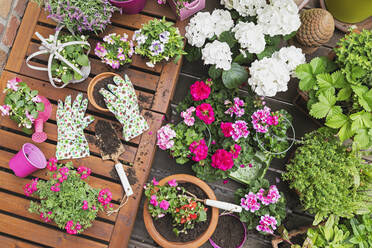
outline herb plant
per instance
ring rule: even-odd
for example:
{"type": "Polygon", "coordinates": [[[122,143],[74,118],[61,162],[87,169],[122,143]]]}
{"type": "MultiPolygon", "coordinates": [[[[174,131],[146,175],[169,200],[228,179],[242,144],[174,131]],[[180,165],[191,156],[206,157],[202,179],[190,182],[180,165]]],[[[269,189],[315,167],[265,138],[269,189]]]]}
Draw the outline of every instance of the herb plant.
{"type": "Polygon", "coordinates": [[[183,38],[180,34],[179,29],[171,22],[166,21],[164,16],[162,20],[156,19],[152,19],[147,23],[142,25],[142,28],[136,31],[133,36],[133,39],[136,43],[135,53],[143,56],[148,58],[150,61],[145,64],[150,67],[154,67],[155,64],[163,60],[169,61],[167,60],[174,58],[174,61],[176,64],[182,55],[187,54],[183,50],[184,45],[183,38]]]}
{"type": "Polygon", "coordinates": [[[40,202],[31,201],[29,212],[40,214],[40,218],[47,222],[54,221],[60,229],[65,229],[70,234],[79,234],[92,225],[93,220],[95,219],[99,210],[111,209],[112,205],[110,202],[112,198],[111,192],[107,189],[100,190],[92,188],[85,180],[90,175],[91,171],[89,168],[81,166],[75,171],[71,161],[65,164],[58,163],[56,159],[53,158],[48,161],[47,167],[51,178],[47,181],[40,180],[37,178],[32,180],[32,182],[24,186],[24,191],[27,196],[35,195],[40,198],[40,202]]]}
{"type": "Polygon", "coordinates": [[[275,185],[270,185],[266,179],[258,179],[250,184],[244,189],[238,189],[235,194],[236,203],[242,206],[243,210],[239,215],[241,221],[246,223],[248,229],[255,229],[263,233],[273,234],[274,232],[284,219],[286,215],[286,207],[284,195],[280,193],[275,185]]]}
{"type": "Polygon", "coordinates": [[[333,214],[338,216],[350,218],[355,214],[365,212],[369,212],[368,205],[371,205],[367,192],[372,189],[371,178],[371,169],[363,162],[361,158],[340,144],[338,138],[334,136],[334,130],[324,127],[310,133],[306,134],[301,146],[297,148],[294,157],[287,166],[287,171],[283,176],[284,180],[288,181],[291,188],[297,191],[304,209],[312,214],[316,214],[314,224],[319,223],[323,218],[333,214]]]}
{"type": "Polygon", "coordinates": [[[364,215],[360,215],[353,218],[349,220],[346,220],[342,221],[343,225],[341,225],[341,229],[345,232],[350,232],[350,236],[346,242],[353,245],[353,247],[360,248],[365,248],[372,247],[372,218],[371,214],[366,214],[364,215]]]}
{"type": "Polygon", "coordinates": [[[195,223],[199,222],[203,222],[207,220],[207,209],[202,203],[198,202],[196,198],[183,187],[178,186],[178,184],[174,178],[161,187],[154,177],[152,182],[145,185],[145,195],[149,201],[148,208],[152,217],[156,219],[162,218],[168,214],[172,216],[173,222],[173,232],[178,236],[182,233],[188,234],[186,231],[194,228],[195,223]]]}
{"type": "MultiPolygon", "coordinates": [[[[89,46],[85,45],[70,45],[65,47],[58,53],[67,60],[77,68],[81,70],[85,66],[89,66],[89,59],[87,53],[89,46]]],[[[76,72],[64,62],[60,60],[55,58],[53,59],[51,69],[53,78],[59,82],[67,83],[73,80],[78,80],[82,79],[82,76],[76,72]]],[[[88,37],[86,36],[60,35],[57,40],[57,44],[61,44],[69,42],[78,41],[82,41],[86,42],[88,37]]],[[[46,41],[52,43],[55,37],[52,34],[46,41]]]]}
{"type": "Polygon", "coordinates": [[[2,116],[8,116],[14,121],[18,123],[18,126],[22,127],[25,132],[30,132],[33,124],[39,113],[38,111],[43,111],[45,106],[41,101],[37,90],[31,90],[21,79],[17,78],[9,79],[4,90],[6,94],[4,105],[0,107],[0,109],[2,116]]]}

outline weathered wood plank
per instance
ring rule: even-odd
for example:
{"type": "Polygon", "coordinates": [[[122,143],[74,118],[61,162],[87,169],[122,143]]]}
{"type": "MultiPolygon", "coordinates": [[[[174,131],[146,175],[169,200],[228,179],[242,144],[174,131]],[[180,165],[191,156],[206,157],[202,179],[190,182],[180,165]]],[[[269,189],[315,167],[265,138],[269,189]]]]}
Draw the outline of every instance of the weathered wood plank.
{"type": "Polygon", "coordinates": [[[42,246],[31,244],[32,243],[27,243],[23,241],[12,238],[6,236],[0,235],[0,242],[3,247],[12,248],[39,248],[42,246]]]}
{"type": "Polygon", "coordinates": [[[162,6],[157,3],[157,0],[147,0],[146,4],[143,10],[142,11],[143,13],[147,13],[151,15],[155,15],[159,17],[165,16],[171,20],[176,21],[176,17],[175,13],[173,13],[168,4],[162,6]]]}

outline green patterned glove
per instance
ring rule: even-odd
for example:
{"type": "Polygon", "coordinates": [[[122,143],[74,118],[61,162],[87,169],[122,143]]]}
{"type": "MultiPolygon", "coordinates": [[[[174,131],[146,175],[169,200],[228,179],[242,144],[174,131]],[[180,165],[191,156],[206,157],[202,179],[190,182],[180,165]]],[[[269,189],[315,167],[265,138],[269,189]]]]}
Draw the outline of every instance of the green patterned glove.
{"type": "Polygon", "coordinates": [[[125,81],[120,77],[116,76],[112,79],[116,85],[109,84],[108,87],[110,91],[108,91],[104,88],[100,89],[100,93],[103,95],[107,108],[114,114],[117,119],[123,126],[123,136],[126,141],[128,141],[137,136],[141,134],[150,127],[148,125],[144,117],[140,113],[136,94],[132,84],[127,75],[125,75],[125,81]]]}
{"type": "Polygon", "coordinates": [[[58,140],[56,152],[56,158],[59,160],[75,158],[80,158],[85,157],[90,155],[88,143],[87,142],[83,130],[95,119],[91,116],[84,117],[85,112],[88,104],[88,99],[83,99],[83,94],[78,94],[71,108],[71,95],[67,96],[65,100],[65,104],[59,99],[56,117],[58,129],[58,140]]]}

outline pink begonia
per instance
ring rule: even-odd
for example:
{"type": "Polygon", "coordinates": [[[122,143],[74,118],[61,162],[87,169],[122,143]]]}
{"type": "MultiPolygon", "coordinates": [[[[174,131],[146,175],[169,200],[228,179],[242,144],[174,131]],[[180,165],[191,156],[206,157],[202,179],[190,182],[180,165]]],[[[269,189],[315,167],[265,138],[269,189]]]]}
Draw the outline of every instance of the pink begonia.
{"type": "Polygon", "coordinates": [[[41,102],[41,99],[39,95],[36,95],[36,96],[32,98],[32,102],[37,103],[41,102]]]}
{"type": "Polygon", "coordinates": [[[193,116],[193,112],[195,112],[195,107],[191,107],[185,110],[186,111],[181,112],[180,116],[183,118],[184,118],[184,123],[188,126],[193,126],[195,121],[195,118],[193,116]]]}
{"type": "Polygon", "coordinates": [[[221,122],[220,126],[221,128],[222,134],[223,132],[224,137],[231,137],[232,135],[233,130],[232,125],[233,123],[228,122],[224,123],[226,122],[221,122]]]}
{"type": "Polygon", "coordinates": [[[260,225],[259,225],[255,228],[259,231],[265,232],[271,234],[273,234],[274,230],[278,229],[277,228],[276,226],[277,224],[277,220],[273,217],[267,214],[263,216],[261,216],[261,220],[259,222],[260,225]]]}
{"type": "Polygon", "coordinates": [[[199,101],[207,99],[209,97],[211,90],[210,86],[208,85],[203,81],[197,81],[192,85],[190,87],[190,92],[193,101],[199,101]]]}
{"type": "Polygon", "coordinates": [[[0,109],[2,116],[8,116],[10,112],[11,107],[8,105],[2,105],[4,106],[0,106],[0,109]]]}
{"type": "Polygon", "coordinates": [[[150,199],[150,204],[152,204],[154,206],[158,206],[159,203],[158,203],[156,195],[152,195],[150,199]]]}
{"type": "Polygon", "coordinates": [[[43,219],[44,222],[48,222],[52,221],[49,219],[49,215],[53,214],[51,213],[53,212],[49,211],[46,213],[41,212],[40,214],[40,218],[43,219]]]}
{"type": "Polygon", "coordinates": [[[30,195],[38,190],[37,186],[39,178],[34,178],[36,179],[32,179],[31,183],[27,184],[23,187],[25,195],[27,196],[31,196],[30,195]]]}
{"type": "Polygon", "coordinates": [[[168,201],[164,200],[163,199],[160,203],[159,207],[163,209],[163,210],[167,210],[168,209],[170,204],[169,203],[168,201]]]}
{"type": "Polygon", "coordinates": [[[202,103],[196,107],[196,116],[206,124],[208,125],[212,123],[215,119],[214,115],[214,111],[211,105],[207,103],[202,103]]]}
{"type": "Polygon", "coordinates": [[[203,160],[207,158],[208,154],[208,147],[206,144],[204,139],[203,139],[199,141],[195,141],[190,144],[189,149],[192,154],[194,154],[194,157],[193,155],[192,160],[197,162],[203,160]]]}
{"type": "Polygon", "coordinates": [[[227,105],[232,105],[227,111],[226,109],[225,114],[229,114],[231,117],[235,114],[238,118],[239,117],[243,116],[245,112],[244,108],[242,108],[244,105],[245,104],[243,100],[242,101],[239,97],[235,97],[234,99],[234,103],[232,104],[232,102],[228,100],[225,100],[224,104],[227,105]]]}
{"type": "Polygon", "coordinates": [[[273,204],[278,202],[279,198],[281,197],[279,192],[276,186],[275,185],[271,185],[268,192],[266,196],[263,194],[265,194],[265,190],[261,188],[257,194],[256,194],[259,200],[265,205],[273,204]]]}
{"type": "Polygon", "coordinates": [[[234,144],[234,146],[232,150],[230,151],[233,155],[233,159],[239,158],[238,157],[239,155],[241,150],[241,146],[236,144],[234,144]]]}
{"type": "Polygon", "coordinates": [[[174,144],[173,138],[176,137],[176,132],[167,124],[159,129],[157,132],[157,144],[160,149],[165,150],[172,148],[174,144]]]}
{"type": "Polygon", "coordinates": [[[158,185],[159,184],[158,180],[157,182],[155,177],[153,177],[152,182],[154,186],[158,185]]]}
{"type": "Polygon", "coordinates": [[[34,124],[35,119],[27,110],[25,112],[26,118],[30,120],[32,124],[33,122],[34,124]]]}
{"type": "Polygon", "coordinates": [[[169,186],[174,187],[176,187],[178,185],[176,181],[176,179],[175,179],[168,181],[169,186]]]}
{"type": "Polygon", "coordinates": [[[84,179],[88,178],[88,175],[89,177],[91,173],[91,169],[83,166],[79,166],[77,171],[79,172],[77,173],[81,175],[81,177],[79,178],[84,179]]]}
{"type": "Polygon", "coordinates": [[[88,204],[89,203],[85,200],[84,199],[82,209],[84,210],[88,210],[89,209],[88,204]]]}
{"type": "Polygon", "coordinates": [[[212,155],[211,160],[212,160],[211,165],[212,167],[225,171],[231,169],[234,165],[233,157],[232,153],[229,152],[223,149],[219,149],[212,155]]]}
{"type": "Polygon", "coordinates": [[[260,209],[260,204],[257,199],[257,197],[254,193],[250,192],[248,193],[250,194],[246,194],[245,197],[241,198],[241,207],[248,211],[252,212],[252,213],[260,209]]]}
{"type": "Polygon", "coordinates": [[[10,89],[14,90],[12,91],[17,91],[18,89],[18,83],[22,81],[22,80],[16,77],[15,78],[8,80],[7,84],[7,88],[10,89]]]}
{"type": "Polygon", "coordinates": [[[250,133],[248,129],[247,124],[245,121],[239,120],[232,124],[233,131],[232,129],[232,137],[234,141],[238,141],[241,138],[247,138],[249,134],[250,133]]]}
{"type": "Polygon", "coordinates": [[[109,206],[111,199],[112,201],[112,193],[107,189],[102,189],[99,193],[98,197],[98,201],[105,207],[107,207],[108,204],[109,206]]]}

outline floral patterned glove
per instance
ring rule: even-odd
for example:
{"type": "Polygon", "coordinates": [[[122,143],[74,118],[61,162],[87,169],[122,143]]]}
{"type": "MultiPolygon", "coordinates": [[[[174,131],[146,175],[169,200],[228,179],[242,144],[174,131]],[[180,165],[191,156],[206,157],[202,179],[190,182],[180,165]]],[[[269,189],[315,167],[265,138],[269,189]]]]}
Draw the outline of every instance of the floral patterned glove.
{"type": "Polygon", "coordinates": [[[119,122],[123,125],[123,136],[126,141],[128,141],[137,136],[141,134],[150,127],[149,126],[143,116],[140,115],[139,108],[135,91],[132,84],[127,75],[125,75],[125,81],[121,77],[115,76],[113,79],[116,85],[109,84],[108,87],[110,91],[102,88],[100,92],[103,96],[107,107],[116,117],[119,122]]]}
{"type": "Polygon", "coordinates": [[[84,117],[85,112],[88,104],[88,99],[83,99],[83,94],[78,94],[71,108],[71,95],[67,96],[64,103],[59,99],[58,106],[56,115],[58,130],[58,140],[56,154],[56,158],[59,160],[75,158],[80,158],[85,157],[90,155],[88,143],[87,142],[83,130],[95,119],[91,116],[84,117]]]}

